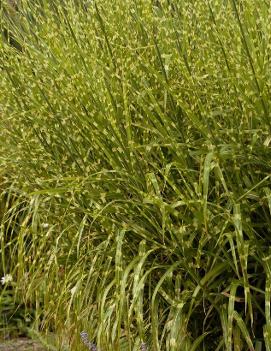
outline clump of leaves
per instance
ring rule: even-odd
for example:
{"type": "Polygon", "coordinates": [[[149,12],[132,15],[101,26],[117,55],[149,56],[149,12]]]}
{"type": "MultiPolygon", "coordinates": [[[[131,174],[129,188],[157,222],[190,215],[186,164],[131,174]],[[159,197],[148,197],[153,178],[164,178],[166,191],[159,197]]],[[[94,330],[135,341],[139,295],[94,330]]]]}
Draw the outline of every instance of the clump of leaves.
{"type": "Polygon", "coordinates": [[[0,293],[0,310],[1,314],[0,323],[0,339],[8,340],[8,339],[20,336],[26,336],[28,333],[28,328],[30,328],[34,321],[34,310],[28,306],[25,305],[16,299],[16,296],[14,296],[14,289],[10,288],[1,288],[0,293]]]}

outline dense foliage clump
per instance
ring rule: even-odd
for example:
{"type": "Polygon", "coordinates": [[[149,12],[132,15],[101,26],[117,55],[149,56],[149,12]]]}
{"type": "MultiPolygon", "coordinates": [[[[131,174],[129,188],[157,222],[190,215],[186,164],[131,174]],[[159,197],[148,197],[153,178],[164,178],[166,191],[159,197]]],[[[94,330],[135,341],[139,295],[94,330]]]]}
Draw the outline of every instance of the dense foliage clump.
{"type": "Polygon", "coordinates": [[[32,1],[21,0],[17,10],[7,3],[1,4],[1,29],[4,34],[0,46],[0,85],[1,239],[2,275],[11,273],[13,293],[27,306],[35,308],[35,329],[57,333],[60,343],[68,343],[72,350],[80,350],[80,331],[86,330],[100,350],[138,350],[142,343],[147,343],[150,350],[191,351],[271,350],[271,323],[270,308],[271,286],[271,185],[270,113],[271,3],[264,0],[160,0],[32,1]]]}

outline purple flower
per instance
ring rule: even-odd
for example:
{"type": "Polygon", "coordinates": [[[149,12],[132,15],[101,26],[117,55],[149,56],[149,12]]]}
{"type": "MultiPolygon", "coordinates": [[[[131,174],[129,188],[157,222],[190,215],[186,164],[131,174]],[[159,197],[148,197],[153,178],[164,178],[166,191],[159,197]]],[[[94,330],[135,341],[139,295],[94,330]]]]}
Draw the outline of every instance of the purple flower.
{"type": "Polygon", "coordinates": [[[91,351],[98,351],[97,346],[93,343],[90,341],[89,342],[88,333],[84,331],[80,333],[81,339],[84,345],[91,351]]]}
{"type": "Polygon", "coordinates": [[[148,350],[147,345],[147,344],[143,342],[140,347],[140,351],[147,351],[148,350]]]}

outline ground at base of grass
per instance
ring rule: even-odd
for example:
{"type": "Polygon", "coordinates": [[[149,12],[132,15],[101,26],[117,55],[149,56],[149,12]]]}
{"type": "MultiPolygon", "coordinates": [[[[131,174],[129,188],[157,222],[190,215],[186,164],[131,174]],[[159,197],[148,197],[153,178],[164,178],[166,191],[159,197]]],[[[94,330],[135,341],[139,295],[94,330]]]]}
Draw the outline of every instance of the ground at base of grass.
{"type": "Polygon", "coordinates": [[[22,338],[10,339],[6,341],[4,341],[0,340],[0,351],[45,351],[45,348],[38,342],[34,340],[24,337],[22,338]]]}

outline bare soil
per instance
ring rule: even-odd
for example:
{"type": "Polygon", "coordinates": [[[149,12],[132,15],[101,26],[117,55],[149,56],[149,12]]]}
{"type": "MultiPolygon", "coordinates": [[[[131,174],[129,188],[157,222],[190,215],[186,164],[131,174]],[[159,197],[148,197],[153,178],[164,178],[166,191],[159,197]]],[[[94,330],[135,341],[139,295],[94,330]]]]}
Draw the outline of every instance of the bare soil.
{"type": "Polygon", "coordinates": [[[7,341],[0,341],[0,351],[46,351],[45,349],[41,344],[36,341],[26,338],[18,338],[14,339],[11,339],[7,341]]]}

